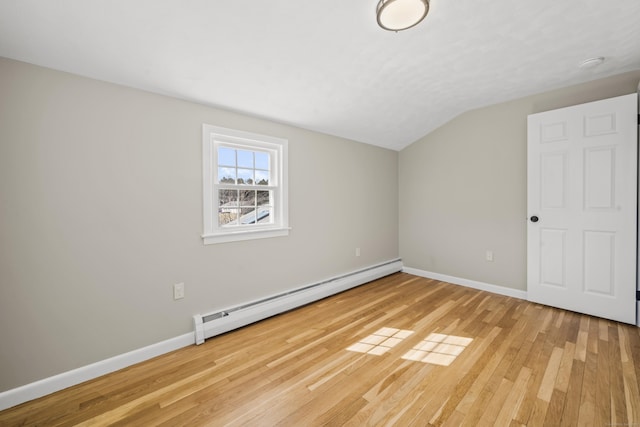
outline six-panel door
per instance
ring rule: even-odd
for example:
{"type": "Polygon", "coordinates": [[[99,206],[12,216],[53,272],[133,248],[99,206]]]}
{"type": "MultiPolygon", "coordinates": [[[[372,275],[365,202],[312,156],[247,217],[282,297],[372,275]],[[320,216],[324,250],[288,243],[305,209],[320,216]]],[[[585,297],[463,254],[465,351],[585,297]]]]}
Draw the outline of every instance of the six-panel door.
{"type": "Polygon", "coordinates": [[[528,119],[528,296],[531,301],[628,323],[636,324],[635,292],[636,288],[637,158],[637,94],[624,96],[531,115],[528,119]]]}

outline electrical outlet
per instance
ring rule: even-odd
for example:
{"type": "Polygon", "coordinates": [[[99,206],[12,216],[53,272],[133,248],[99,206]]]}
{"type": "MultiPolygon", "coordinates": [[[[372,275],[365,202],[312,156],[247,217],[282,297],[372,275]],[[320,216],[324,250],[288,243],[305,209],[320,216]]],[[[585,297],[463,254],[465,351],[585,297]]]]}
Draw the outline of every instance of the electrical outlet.
{"type": "Polygon", "coordinates": [[[184,283],[177,283],[179,284],[174,284],[173,287],[174,300],[183,299],[185,296],[185,288],[184,283]]]}
{"type": "Polygon", "coordinates": [[[361,252],[359,247],[358,247],[356,248],[355,249],[355,256],[358,257],[360,256],[361,252]]]}
{"type": "Polygon", "coordinates": [[[492,262],[494,260],[494,256],[493,251],[489,250],[487,250],[485,255],[486,261],[492,262]]]}

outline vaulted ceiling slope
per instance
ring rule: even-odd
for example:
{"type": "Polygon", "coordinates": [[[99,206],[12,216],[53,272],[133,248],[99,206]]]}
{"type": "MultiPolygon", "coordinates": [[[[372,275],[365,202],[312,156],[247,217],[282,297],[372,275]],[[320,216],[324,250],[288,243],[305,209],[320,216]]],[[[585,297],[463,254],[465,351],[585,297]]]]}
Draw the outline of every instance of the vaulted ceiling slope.
{"type": "Polygon", "coordinates": [[[377,0],[329,0],[317,1],[283,0],[0,0],[0,56],[223,108],[395,150],[399,150],[467,110],[640,68],[640,0],[432,0],[429,15],[419,26],[396,34],[377,27],[375,16],[377,0]],[[607,62],[591,70],[578,69],[578,63],[593,56],[604,56],[607,62]]]}

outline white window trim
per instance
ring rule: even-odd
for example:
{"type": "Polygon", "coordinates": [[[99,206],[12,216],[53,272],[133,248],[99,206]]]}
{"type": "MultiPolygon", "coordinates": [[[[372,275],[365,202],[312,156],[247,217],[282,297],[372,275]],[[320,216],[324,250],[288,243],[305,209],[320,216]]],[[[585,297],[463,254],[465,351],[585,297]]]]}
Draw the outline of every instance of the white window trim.
{"type": "Polygon", "coordinates": [[[285,139],[204,124],[203,125],[203,200],[204,232],[202,236],[204,244],[211,244],[285,236],[289,234],[288,213],[288,141],[285,139]],[[249,229],[231,230],[218,227],[216,212],[216,197],[214,193],[214,182],[217,172],[217,165],[214,161],[216,143],[240,145],[247,148],[268,149],[276,154],[276,167],[274,171],[277,190],[274,190],[274,223],[249,229]]]}

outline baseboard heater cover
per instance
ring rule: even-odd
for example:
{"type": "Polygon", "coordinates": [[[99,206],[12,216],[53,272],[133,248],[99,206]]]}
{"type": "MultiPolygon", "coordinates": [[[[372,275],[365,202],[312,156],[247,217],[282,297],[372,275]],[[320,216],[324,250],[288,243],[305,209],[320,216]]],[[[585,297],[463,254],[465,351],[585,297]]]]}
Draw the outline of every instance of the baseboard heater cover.
{"type": "Polygon", "coordinates": [[[402,270],[402,260],[397,259],[344,275],[336,277],[290,291],[245,304],[210,313],[193,316],[196,344],[202,344],[206,339],[247,325],[341,292],[402,270]]]}

